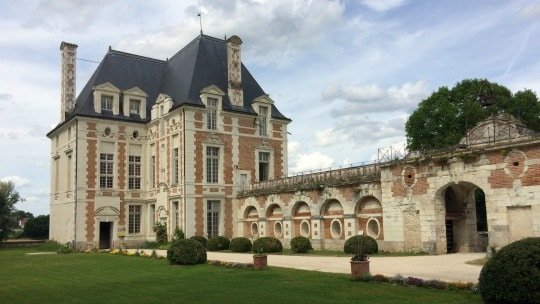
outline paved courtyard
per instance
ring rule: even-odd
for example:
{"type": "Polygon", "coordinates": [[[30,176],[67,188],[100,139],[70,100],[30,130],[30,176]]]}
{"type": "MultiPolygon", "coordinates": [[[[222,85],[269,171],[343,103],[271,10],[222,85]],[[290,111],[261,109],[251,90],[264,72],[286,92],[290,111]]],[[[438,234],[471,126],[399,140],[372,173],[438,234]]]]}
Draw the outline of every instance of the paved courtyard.
{"type": "MultiPolygon", "coordinates": [[[[372,274],[382,274],[388,276],[393,276],[397,274],[404,276],[411,276],[426,279],[435,279],[447,281],[477,282],[481,270],[480,266],[466,264],[465,262],[485,257],[485,253],[462,253],[458,254],[423,256],[393,257],[371,257],[370,269],[372,274]]],[[[350,273],[350,257],[334,257],[302,256],[268,255],[268,262],[269,266],[275,266],[325,272],[342,273],[350,273]]],[[[253,263],[252,254],[227,253],[217,252],[208,252],[208,259],[233,262],[253,263]]]]}

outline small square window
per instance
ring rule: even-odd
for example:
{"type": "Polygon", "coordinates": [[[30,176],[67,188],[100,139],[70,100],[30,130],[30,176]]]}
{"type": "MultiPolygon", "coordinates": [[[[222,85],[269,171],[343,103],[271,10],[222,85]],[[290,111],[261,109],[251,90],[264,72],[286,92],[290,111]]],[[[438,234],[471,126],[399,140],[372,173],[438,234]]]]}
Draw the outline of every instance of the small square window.
{"type": "Polygon", "coordinates": [[[132,114],[140,114],[140,104],[141,104],[140,100],[134,99],[130,99],[129,104],[129,113],[132,114]]]}
{"type": "Polygon", "coordinates": [[[103,110],[112,111],[113,97],[109,95],[101,95],[101,110],[103,110]]]}

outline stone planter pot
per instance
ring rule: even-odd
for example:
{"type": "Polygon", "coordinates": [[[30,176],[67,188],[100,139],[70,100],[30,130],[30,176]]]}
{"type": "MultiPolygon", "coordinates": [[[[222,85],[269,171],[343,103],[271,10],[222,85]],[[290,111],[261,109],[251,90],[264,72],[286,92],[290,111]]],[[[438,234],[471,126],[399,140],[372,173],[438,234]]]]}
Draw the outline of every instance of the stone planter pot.
{"type": "Polygon", "coordinates": [[[360,277],[361,275],[365,273],[369,273],[369,261],[350,261],[351,267],[351,278],[355,279],[360,277]]]}
{"type": "Polygon", "coordinates": [[[254,270],[261,270],[266,268],[267,266],[267,257],[266,255],[262,256],[255,255],[253,256],[254,264],[254,270]]]}

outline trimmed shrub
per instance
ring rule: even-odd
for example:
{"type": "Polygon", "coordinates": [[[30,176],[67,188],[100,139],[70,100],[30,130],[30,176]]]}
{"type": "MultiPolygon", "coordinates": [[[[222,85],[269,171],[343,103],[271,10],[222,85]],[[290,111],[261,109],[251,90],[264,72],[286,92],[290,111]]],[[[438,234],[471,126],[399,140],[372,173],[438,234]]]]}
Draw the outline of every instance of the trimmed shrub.
{"type": "Polygon", "coordinates": [[[163,244],[167,243],[168,238],[167,237],[167,228],[165,224],[160,223],[156,223],[153,228],[153,230],[156,234],[156,241],[161,244],[163,244]]]}
{"type": "Polygon", "coordinates": [[[201,236],[193,236],[191,237],[190,238],[190,239],[195,240],[199,242],[206,248],[207,239],[205,237],[201,236]]]}
{"type": "Polygon", "coordinates": [[[169,264],[180,265],[189,265],[205,263],[207,259],[206,251],[202,244],[194,240],[188,239],[176,240],[167,251],[167,259],[169,264]]]}
{"type": "Polygon", "coordinates": [[[378,247],[377,243],[373,237],[361,235],[357,235],[347,239],[344,245],[344,253],[356,254],[360,251],[360,247],[362,247],[365,254],[373,254],[378,252],[378,247]]]}
{"type": "Polygon", "coordinates": [[[173,241],[176,240],[185,239],[185,235],[182,229],[181,229],[177,227],[176,226],[173,237],[173,241]]]}
{"type": "Polygon", "coordinates": [[[225,237],[221,236],[216,236],[209,238],[206,244],[206,249],[209,251],[218,251],[225,250],[229,249],[230,243],[229,239],[225,237]]]}
{"type": "Polygon", "coordinates": [[[530,237],[512,243],[498,250],[487,262],[481,271],[479,279],[478,289],[484,302],[489,303],[537,303],[540,296],[540,237],[530,237]]]}
{"type": "Polygon", "coordinates": [[[283,248],[282,244],[277,238],[273,237],[261,237],[259,238],[253,242],[253,249],[252,249],[254,253],[269,253],[282,252],[283,248]]]}
{"type": "Polygon", "coordinates": [[[230,242],[230,247],[229,247],[232,252],[248,252],[250,251],[252,247],[252,243],[251,242],[248,238],[242,237],[236,237],[238,238],[233,238],[230,242]]]}
{"type": "Polygon", "coordinates": [[[297,236],[290,240],[291,250],[296,253],[305,253],[313,249],[310,241],[307,237],[297,236]]]}

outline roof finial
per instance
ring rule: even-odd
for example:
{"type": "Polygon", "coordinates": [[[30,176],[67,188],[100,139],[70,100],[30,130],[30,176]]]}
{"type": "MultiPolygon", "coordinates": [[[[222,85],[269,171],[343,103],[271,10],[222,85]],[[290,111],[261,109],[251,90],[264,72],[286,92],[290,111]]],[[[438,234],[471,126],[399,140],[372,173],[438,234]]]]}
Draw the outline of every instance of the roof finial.
{"type": "Polygon", "coordinates": [[[199,10],[197,16],[199,17],[200,27],[200,32],[201,36],[203,35],[202,20],[201,4],[201,0],[199,0],[199,10]]]}

